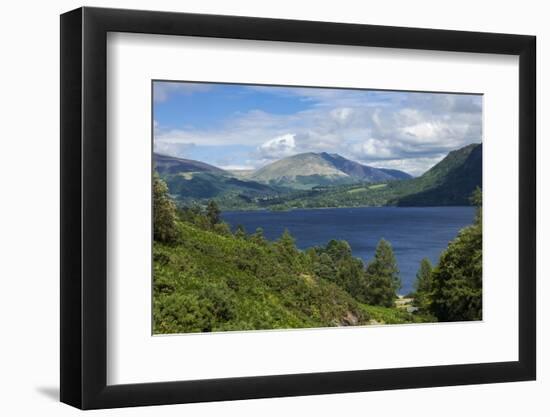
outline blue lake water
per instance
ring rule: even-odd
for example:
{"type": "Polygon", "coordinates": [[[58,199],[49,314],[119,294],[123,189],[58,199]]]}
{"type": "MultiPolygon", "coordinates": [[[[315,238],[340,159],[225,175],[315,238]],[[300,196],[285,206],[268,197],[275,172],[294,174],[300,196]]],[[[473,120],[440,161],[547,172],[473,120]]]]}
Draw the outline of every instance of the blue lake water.
{"type": "Polygon", "coordinates": [[[325,244],[332,239],[343,239],[349,243],[355,256],[367,262],[372,259],[378,241],[383,237],[392,244],[397,260],[403,285],[399,293],[406,294],[411,291],[421,259],[427,256],[434,265],[438,261],[440,254],[457,234],[460,229],[472,223],[475,215],[475,207],[368,207],[360,208],[310,209],[274,212],[268,211],[228,211],[222,213],[222,218],[234,228],[238,225],[243,225],[249,234],[259,227],[263,228],[266,239],[273,240],[278,239],[286,227],[296,240],[297,246],[301,249],[325,244]]]}

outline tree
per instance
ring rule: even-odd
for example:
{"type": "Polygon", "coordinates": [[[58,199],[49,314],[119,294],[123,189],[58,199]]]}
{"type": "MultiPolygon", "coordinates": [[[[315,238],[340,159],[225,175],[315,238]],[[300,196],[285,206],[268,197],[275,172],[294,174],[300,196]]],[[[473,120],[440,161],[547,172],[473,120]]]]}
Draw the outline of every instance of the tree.
{"type": "Polygon", "coordinates": [[[287,253],[293,254],[298,251],[297,250],[295,245],[295,241],[294,237],[290,234],[289,230],[285,228],[284,232],[276,243],[277,246],[287,253]]]}
{"type": "Polygon", "coordinates": [[[155,171],[153,179],[153,217],[154,239],[161,242],[171,242],[175,240],[176,236],[176,207],[174,203],[168,195],[168,188],[166,184],[155,171]]]}
{"type": "Polygon", "coordinates": [[[274,243],[274,247],[277,253],[282,264],[291,265],[289,266],[295,267],[299,264],[299,252],[296,247],[294,238],[286,228],[278,240],[274,243]]]}
{"type": "Polygon", "coordinates": [[[374,258],[367,266],[365,274],[366,281],[365,296],[365,300],[368,304],[388,307],[392,307],[397,296],[397,291],[401,286],[401,282],[399,276],[399,271],[394,253],[390,243],[384,239],[380,239],[376,249],[374,258]]]}
{"type": "Polygon", "coordinates": [[[313,269],[318,276],[334,283],[344,289],[357,300],[365,303],[365,278],[364,265],[362,260],[353,257],[351,248],[348,242],[344,240],[332,240],[324,247],[318,247],[314,249],[316,255],[313,259],[313,269]]]}
{"type": "Polygon", "coordinates": [[[460,321],[481,320],[482,316],[482,206],[481,191],[478,187],[472,197],[473,203],[477,205],[477,212],[473,224],[461,230],[458,235],[441,255],[439,263],[432,273],[433,294],[430,309],[439,321],[460,321]]]}
{"type": "Polygon", "coordinates": [[[217,224],[221,221],[221,212],[216,202],[212,200],[211,199],[208,203],[206,211],[206,215],[212,226],[216,225],[217,224]]]}
{"type": "Polygon", "coordinates": [[[250,240],[259,245],[265,246],[267,244],[267,240],[265,239],[263,229],[260,227],[258,227],[255,232],[250,235],[250,240]]]}
{"type": "Polygon", "coordinates": [[[247,236],[246,230],[245,230],[244,226],[239,224],[236,229],[234,236],[237,238],[245,239],[247,236]]]}
{"type": "Polygon", "coordinates": [[[431,303],[432,291],[432,265],[429,259],[425,258],[421,261],[419,269],[416,275],[416,280],[414,284],[415,291],[414,294],[414,305],[423,311],[428,311],[431,303]]]}

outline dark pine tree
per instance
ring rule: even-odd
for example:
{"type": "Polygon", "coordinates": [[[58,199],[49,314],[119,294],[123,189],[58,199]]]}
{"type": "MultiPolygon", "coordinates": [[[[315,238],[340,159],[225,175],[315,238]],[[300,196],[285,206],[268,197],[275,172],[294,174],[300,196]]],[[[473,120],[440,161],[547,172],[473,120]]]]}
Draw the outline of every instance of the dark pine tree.
{"type": "Polygon", "coordinates": [[[365,300],[368,304],[388,307],[392,307],[397,297],[397,291],[401,286],[399,271],[394,253],[390,243],[383,239],[381,239],[378,244],[375,253],[374,259],[368,263],[365,274],[366,281],[365,296],[365,300]]]}
{"type": "Polygon", "coordinates": [[[246,230],[245,230],[244,226],[239,224],[237,227],[235,232],[234,235],[236,238],[245,239],[247,236],[246,230]]]}
{"type": "Polygon", "coordinates": [[[260,227],[258,227],[255,232],[250,235],[250,237],[251,241],[259,245],[265,246],[267,243],[267,241],[264,235],[263,229],[260,227]]]}
{"type": "Polygon", "coordinates": [[[206,210],[206,215],[212,226],[216,225],[217,224],[221,221],[221,212],[216,202],[212,200],[211,199],[208,203],[206,210]]]}
{"type": "Polygon", "coordinates": [[[425,258],[421,261],[419,269],[416,275],[416,280],[414,284],[414,305],[423,311],[428,311],[430,307],[432,294],[432,265],[429,259],[425,258]]]}

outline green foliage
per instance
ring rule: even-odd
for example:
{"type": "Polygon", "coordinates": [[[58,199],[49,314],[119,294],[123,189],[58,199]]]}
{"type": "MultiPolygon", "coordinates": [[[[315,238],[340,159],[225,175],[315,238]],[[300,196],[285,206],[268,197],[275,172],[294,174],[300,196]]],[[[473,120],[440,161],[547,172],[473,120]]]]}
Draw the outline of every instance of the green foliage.
{"type": "Polygon", "coordinates": [[[366,280],[365,300],[368,304],[389,307],[393,306],[394,302],[397,297],[397,291],[401,285],[396,259],[391,246],[385,239],[381,239],[378,244],[375,253],[374,259],[368,263],[365,274],[366,280]]]}
{"type": "Polygon", "coordinates": [[[237,238],[244,239],[248,236],[247,235],[246,231],[243,225],[238,225],[234,234],[234,236],[237,238]]]}
{"type": "Polygon", "coordinates": [[[221,235],[213,230],[206,230],[197,226],[201,221],[195,217],[196,224],[177,220],[178,245],[169,245],[154,241],[154,333],[169,333],[264,329],[321,327],[360,324],[368,324],[369,317],[362,305],[337,285],[319,277],[313,271],[307,254],[296,249],[292,236],[287,232],[275,244],[264,241],[256,243],[259,234],[245,239],[221,235]]]}
{"type": "Polygon", "coordinates": [[[206,215],[211,224],[214,225],[220,222],[221,218],[221,212],[216,202],[212,200],[213,201],[209,201],[206,210],[206,215]]]}
{"type": "Polygon", "coordinates": [[[433,288],[432,279],[432,265],[428,258],[424,258],[421,262],[419,269],[416,275],[416,280],[414,284],[414,306],[418,308],[422,311],[429,311],[430,307],[433,288]]]}
{"type": "Polygon", "coordinates": [[[153,216],[154,240],[162,242],[173,242],[176,237],[175,229],[176,213],[176,208],[174,204],[167,194],[168,188],[165,182],[156,173],[153,177],[153,216]]]}
{"type": "Polygon", "coordinates": [[[259,226],[254,233],[250,235],[250,240],[254,243],[258,245],[264,246],[267,245],[267,241],[264,235],[263,229],[259,226]]]}
{"type": "Polygon", "coordinates": [[[364,267],[362,260],[353,257],[351,248],[347,241],[339,240],[332,240],[324,247],[318,247],[308,252],[310,258],[315,272],[318,276],[323,278],[336,284],[345,290],[356,299],[361,302],[366,302],[366,283],[364,267]]]}
{"type": "Polygon", "coordinates": [[[482,223],[481,190],[477,189],[471,199],[478,205],[478,209],[474,224],[461,230],[458,235],[441,255],[439,263],[432,273],[433,293],[430,310],[440,321],[454,321],[481,320],[482,316],[482,223]]]}

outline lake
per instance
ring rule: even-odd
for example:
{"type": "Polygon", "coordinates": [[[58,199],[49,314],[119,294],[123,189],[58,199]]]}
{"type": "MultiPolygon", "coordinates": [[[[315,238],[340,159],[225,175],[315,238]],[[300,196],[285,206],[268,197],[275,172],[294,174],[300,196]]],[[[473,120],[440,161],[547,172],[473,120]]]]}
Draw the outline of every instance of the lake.
{"type": "Polygon", "coordinates": [[[346,240],[351,246],[353,254],[367,262],[372,259],[378,241],[383,237],[392,244],[397,260],[403,285],[399,293],[406,294],[411,291],[421,259],[427,256],[434,265],[438,261],[440,254],[455,237],[460,229],[472,223],[475,215],[475,207],[366,207],[354,208],[311,209],[284,211],[227,211],[222,213],[222,218],[234,228],[238,225],[243,225],[248,233],[252,233],[259,227],[263,228],[265,237],[270,240],[278,239],[286,227],[295,239],[297,246],[301,249],[325,244],[332,239],[346,240]]]}

